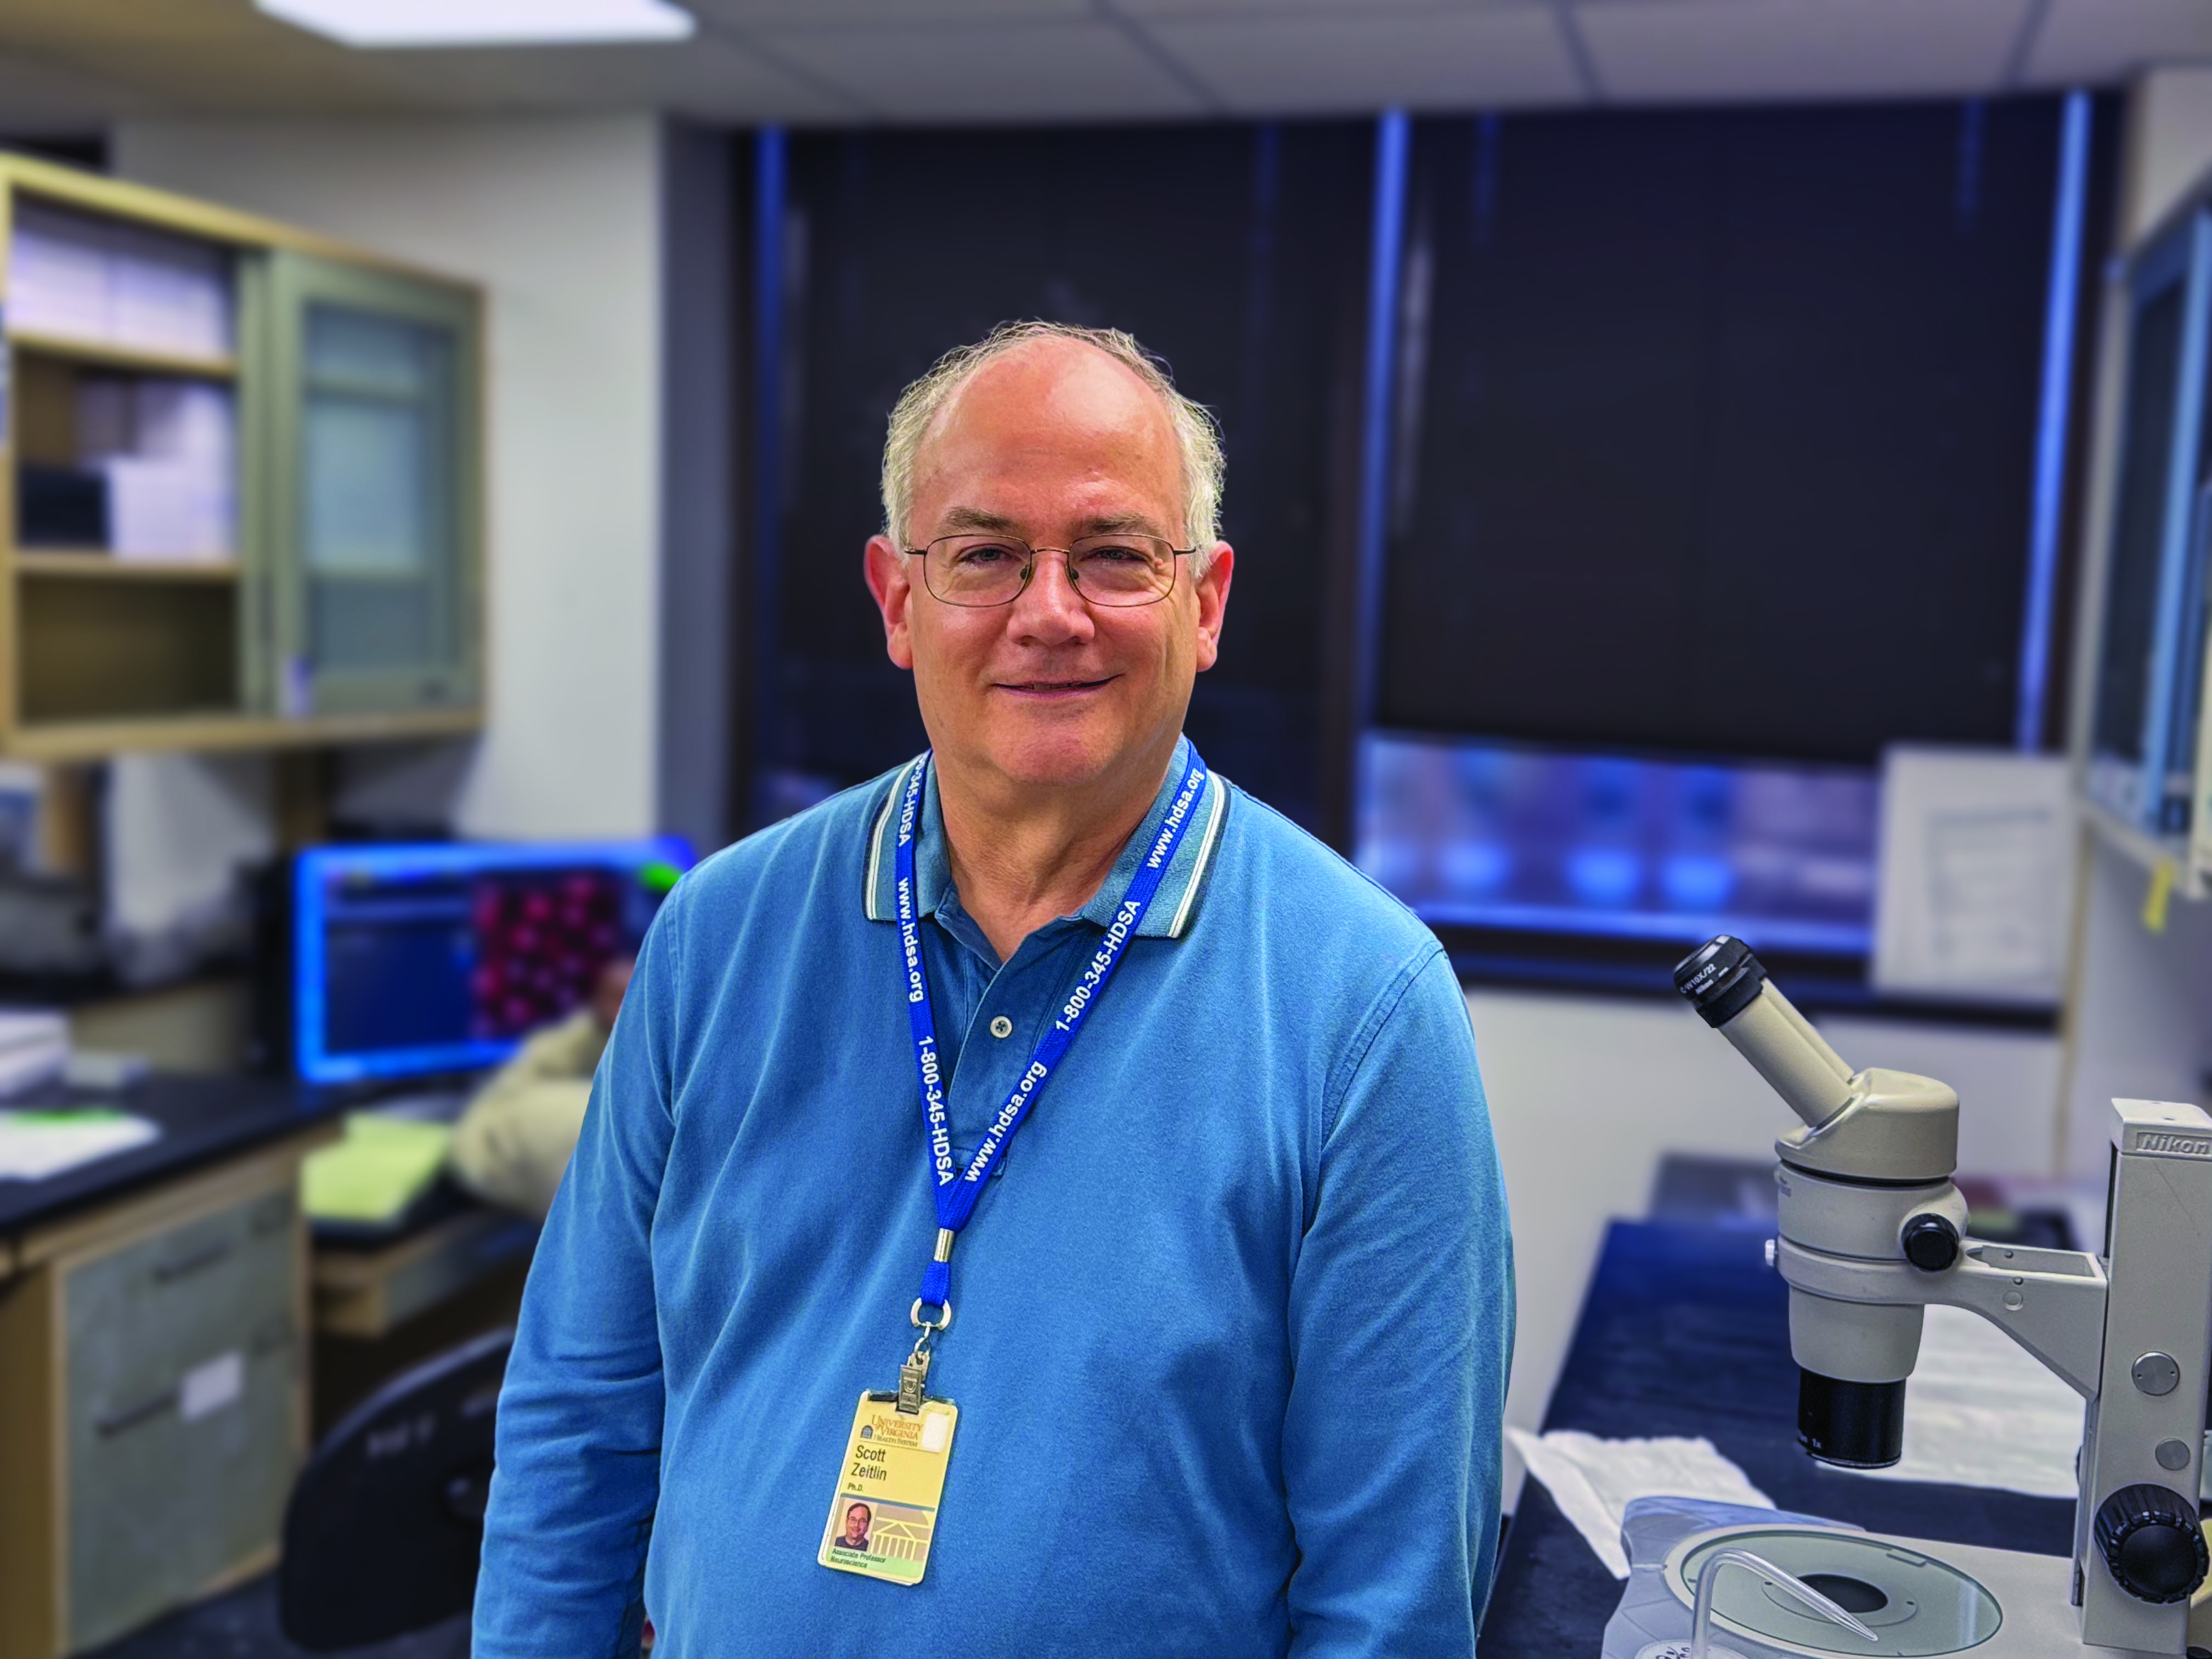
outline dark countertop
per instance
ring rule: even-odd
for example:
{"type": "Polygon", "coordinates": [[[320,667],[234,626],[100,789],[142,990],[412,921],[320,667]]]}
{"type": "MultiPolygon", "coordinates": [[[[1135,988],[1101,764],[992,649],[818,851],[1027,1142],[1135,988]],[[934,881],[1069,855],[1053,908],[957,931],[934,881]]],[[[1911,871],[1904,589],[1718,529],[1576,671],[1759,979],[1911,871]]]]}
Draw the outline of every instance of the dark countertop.
{"type": "MultiPolygon", "coordinates": [[[[1788,1349],[1786,1286],[1762,1260],[1768,1229],[1616,1222],[1611,1227],[1543,1426],[1613,1437],[1705,1436],[1781,1507],[1904,1535],[2067,1556],[2072,1550],[2073,1503],[1990,1489],[1869,1479],[1814,1463],[1796,1443],[1796,1370],[1788,1349]]],[[[1479,1650],[1484,1659],[1596,1659],[1605,1626],[1624,1590],[1534,1479],[1527,1481],[1510,1528],[1479,1650]]]]}
{"type": "Polygon", "coordinates": [[[0,1103],[10,1108],[48,1108],[64,1105],[106,1106],[148,1118],[161,1126],[162,1134],[152,1143],[32,1182],[0,1179],[0,1267],[13,1256],[21,1236],[76,1212],[105,1203],[222,1158],[250,1150],[339,1114],[346,1102],[283,1079],[156,1074],[121,1090],[45,1090],[0,1103]]]}

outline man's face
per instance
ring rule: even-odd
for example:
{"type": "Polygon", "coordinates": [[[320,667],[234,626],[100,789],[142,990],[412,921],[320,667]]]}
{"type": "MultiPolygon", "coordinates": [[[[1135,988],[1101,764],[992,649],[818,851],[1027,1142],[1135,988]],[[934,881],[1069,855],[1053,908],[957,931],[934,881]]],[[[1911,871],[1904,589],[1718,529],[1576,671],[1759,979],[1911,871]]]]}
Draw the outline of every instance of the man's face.
{"type": "Polygon", "coordinates": [[[1194,581],[1188,557],[1178,559],[1174,591],[1164,601],[1131,608],[1094,606],[1076,595],[1058,555],[1042,555],[1021,595],[1007,605],[969,609],[945,604],[927,592],[921,560],[902,555],[940,536],[980,531],[1005,534],[1041,547],[1066,547],[1084,535],[1111,532],[1149,533],[1183,546],[1183,478],[1172,427],[1159,398],[1125,367],[1083,342],[1045,338],[1018,348],[978,371],[942,410],[921,448],[903,544],[878,536],[868,544],[867,576],[883,613],[891,659],[913,672],[924,722],[938,754],[1015,785],[1085,785],[1109,776],[1119,763],[1159,764],[1183,721],[1195,674],[1214,664],[1234,555],[1219,543],[1206,579],[1194,581]]]}
{"type": "Polygon", "coordinates": [[[846,1537],[856,1539],[865,1534],[867,1530],[869,1516],[866,1510],[857,1505],[848,1510],[846,1520],[846,1537]]]}

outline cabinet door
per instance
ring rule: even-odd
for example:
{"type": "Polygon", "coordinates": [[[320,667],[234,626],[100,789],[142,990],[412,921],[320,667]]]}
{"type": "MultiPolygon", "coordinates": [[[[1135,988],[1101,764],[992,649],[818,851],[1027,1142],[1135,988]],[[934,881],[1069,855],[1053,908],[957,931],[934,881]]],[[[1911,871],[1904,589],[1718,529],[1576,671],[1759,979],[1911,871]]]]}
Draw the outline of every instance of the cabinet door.
{"type": "Polygon", "coordinates": [[[275,611],[273,696],[278,712],[295,717],[472,707],[480,701],[481,626],[479,312],[467,292],[288,252],[272,255],[266,311],[272,396],[266,413],[272,509],[264,556],[275,611]]]}
{"type": "Polygon", "coordinates": [[[276,1192],[68,1269],[64,1279],[68,1644],[70,1650],[106,1642],[192,1596],[275,1546],[296,1461],[298,1334],[291,1327],[299,1251],[292,1194],[276,1192]]]}

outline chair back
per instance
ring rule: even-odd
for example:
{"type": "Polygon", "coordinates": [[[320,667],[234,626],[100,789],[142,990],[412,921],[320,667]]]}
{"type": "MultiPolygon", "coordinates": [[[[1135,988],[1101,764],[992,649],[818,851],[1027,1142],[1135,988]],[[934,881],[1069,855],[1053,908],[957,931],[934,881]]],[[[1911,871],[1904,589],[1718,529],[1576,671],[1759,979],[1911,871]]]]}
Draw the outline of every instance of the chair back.
{"type": "Polygon", "coordinates": [[[495,1407],[514,1332],[505,1328],[472,1340],[395,1377],[346,1416],[321,1442],[294,1486],[286,1516],[278,1584],[279,1620],[286,1637],[301,1648],[324,1652],[367,1645],[422,1628],[467,1610],[472,1603],[493,1457],[495,1407]]]}

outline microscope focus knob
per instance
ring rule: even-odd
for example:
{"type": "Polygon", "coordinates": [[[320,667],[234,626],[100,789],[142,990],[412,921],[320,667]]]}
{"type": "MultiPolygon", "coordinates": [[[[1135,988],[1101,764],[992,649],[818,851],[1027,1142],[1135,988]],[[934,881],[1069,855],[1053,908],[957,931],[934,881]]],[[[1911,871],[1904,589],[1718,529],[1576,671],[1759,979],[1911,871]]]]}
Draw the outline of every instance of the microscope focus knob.
{"type": "Polygon", "coordinates": [[[1900,1243],[1906,1259],[1914,1267],[1928,1273],[1943,1272],[1954,1266],[1960,1255],[1960,1235],[1952,1223],[1943,1216],[1923,1213],[1912,1218],[1903,1230],[1900,1243]]]}
{"type": "Polygon", "coordinates": [[[2147,1602],[2164,1604],[2186,1600],[2204,1579],[2212,1564],[2199,1523],[2197,1503],[2157,1485],[2144,1483],[2124,1487],[2109,1496],[2097,1510],[2094,1527],[2096,1540],[2116,1583],[2131,1596],[2147,1602]]]}

